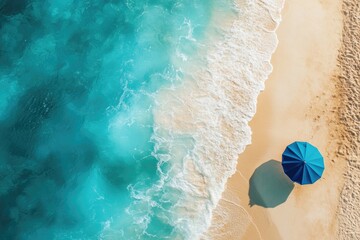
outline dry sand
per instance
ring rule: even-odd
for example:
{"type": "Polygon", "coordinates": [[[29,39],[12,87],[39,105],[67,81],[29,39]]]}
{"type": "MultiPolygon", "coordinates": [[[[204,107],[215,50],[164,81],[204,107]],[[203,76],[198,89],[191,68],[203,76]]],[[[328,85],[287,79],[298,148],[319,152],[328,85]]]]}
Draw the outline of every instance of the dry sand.
{"type": "Polygon", "coordinates": [[[359,239],[359,214],[356,210],[360,205],[359,120],[359,74],[360,46],[357,42],[360,38],[360,2],[356,0],[344,0],[344,7],[341,0],[286,0],[282,15],[283,19],[277,31],[279,44],[272,60],[273,71],[266,83],[266,90],[259,96],[257,113],[250,124],[253,132],[252,142],[240,156],[237,171],[229,180],[222,199],[214,213],[212,224],[208,234],[214,239],[292,239],[359,239]],[[282,173],[280,165],[281,155],[286,146],[296,140],[307,141],[317,146],[324,156],[326,168],[322,178],[313,185],[302,186],[295,184],[294,187],[282,173]],[[250,200],[249,192],[258,197],[250,200]],[[346,159],[351,160],[348,168],[346,159]],[[255,169],[262,174],[254,174],[255,169]],[[342,6],[346,14],[342,15],[342,6]]]}

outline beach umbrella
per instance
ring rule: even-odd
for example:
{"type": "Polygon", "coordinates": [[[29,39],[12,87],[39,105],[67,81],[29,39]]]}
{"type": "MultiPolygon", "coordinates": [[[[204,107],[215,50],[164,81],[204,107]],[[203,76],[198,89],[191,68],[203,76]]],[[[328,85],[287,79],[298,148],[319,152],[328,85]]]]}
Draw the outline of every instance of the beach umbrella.
{"type": "Polygon", "coordinates": [[[311,184],[317,181],[321,177],[324,170],[324,161],[322,156],[318,149],[309,143],[305,142],[300,142],[296,141],[286,147],[286,148],[282,155],[282,164],[285,174],[293,181],[303,185],[306,184],[311,184]]]}

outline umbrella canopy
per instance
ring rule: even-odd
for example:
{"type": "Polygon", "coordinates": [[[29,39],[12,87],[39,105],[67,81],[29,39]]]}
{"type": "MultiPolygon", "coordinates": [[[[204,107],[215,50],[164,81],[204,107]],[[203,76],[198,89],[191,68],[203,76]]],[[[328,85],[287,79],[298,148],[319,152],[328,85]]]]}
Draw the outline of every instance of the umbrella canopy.
{"type": "Polygon", "coordinates": [[[284,171],[289,178],[293,181],[303,185],[306,184],[311,184],[317,181],[321,177],[324,170],[324,161],[322,156],[318,149],[309,143],[305,142],[299,142],[297,141],[289,145],[288,145],[282,155],[282,164],[284,171]]]}

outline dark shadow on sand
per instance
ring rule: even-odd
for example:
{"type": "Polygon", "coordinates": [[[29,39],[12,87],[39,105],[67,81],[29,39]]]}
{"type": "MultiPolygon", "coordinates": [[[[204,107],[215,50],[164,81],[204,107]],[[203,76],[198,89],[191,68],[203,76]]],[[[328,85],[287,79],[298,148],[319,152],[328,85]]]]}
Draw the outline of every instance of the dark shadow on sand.
{"type": "Polygon", "coordinates": [[[294,187],[294,183],[284,174],[281,163],[275,160],[271,160],[259,166],[254,172],[249,181],[249,190],[250,206],[257,205],[268,208],[272,208],[277,206],[286,201],[289,195],[294,187]]]}

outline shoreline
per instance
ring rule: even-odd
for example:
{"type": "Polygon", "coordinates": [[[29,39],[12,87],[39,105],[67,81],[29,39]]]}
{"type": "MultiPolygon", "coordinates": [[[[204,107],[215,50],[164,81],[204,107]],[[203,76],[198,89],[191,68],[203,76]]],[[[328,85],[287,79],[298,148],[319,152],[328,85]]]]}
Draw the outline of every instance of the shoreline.
{"type": "MultiPolygon", "coordinates": [[[[156,147],[160,149],[169,148],[169,154],[164,157],[164,162],[171,158],[171,167],[163,182],[161,189],[167,188],[181,192],[177,198],[177,203],[171,208],[171,212],[176,214],[171,221],[179,231],[183,232],[186,239],[196,239],[202,237],[210,225],[212,217],[212,211],[217,205],[228,179],[236,170],[238,154],[250,143],[250,130],[248,123],[255,113],[256,100],[272,70],[270,59],[277,45],[277,39],[274,31],[280,19],[280,11],[283,0],[272,0],[265,3],[249,4],[242,1],[235,1],[231,12],[236,11],[232,19],[227,19],[225,26],[217,24],[213,32],[209,32],[210,38],[206,38],[209,44],[204,45],[193,57],[191,61],[183,68],[187,73],[182,84],[172,88],[165,88],[158,92],[156,98],[161,103],[154,108],[155,137],[159,143],[156,147]],[[199,61],[205,65],[198,65],[199,61]]],[[[214,15],[213,23],[223,20],[214,15]]],[[[219,12],[220,18],[223,13],[219,12]]]]}
{"type": "Polygon", "coordinates": [[[212,224],[208,233],[213,239],[231,239],[232,235],[246,239],[264,239],[293,239],[310,239],[319,234],[330,240],[337,232],[336,216],[339,197],[344,180],[342,176],[345,169],[345,161],[341,161],[334,151],[339,147],[337,126],[339,122],[336,113],[341,100],[336,93],[336,82],[334,76],[338,74],[337,65],[338,50],[341,45],[342,17],[340,0],[332,3],[324,3],[320,1],[309,1],[297,2],[293,0],[287,0],[282,13],[283,19],[277,31],[279,42],[278,48],[272,57],[273,71],[266,83],[265,91],[259,95],[256,115],[250,123],[252,131],[252,142],[240,156],[236,173],[229,179],[225,192],[214,213],[212,224]],[[262,206],[250,206],[249,191],[249,180],[256,169],[271,160],[281,161],[281,155],[287,144],[297,140],[308,141],[317,146],[324,156],[326,168],[322,179],[312,186],[303,186],[295,185],[286,201],[273,208],[266,208],[262,206]],[[315,224],[319,227],[315,230],[311,227],[315,224]],[[322,206],[322,211],[316,212],[322,206]]]}

